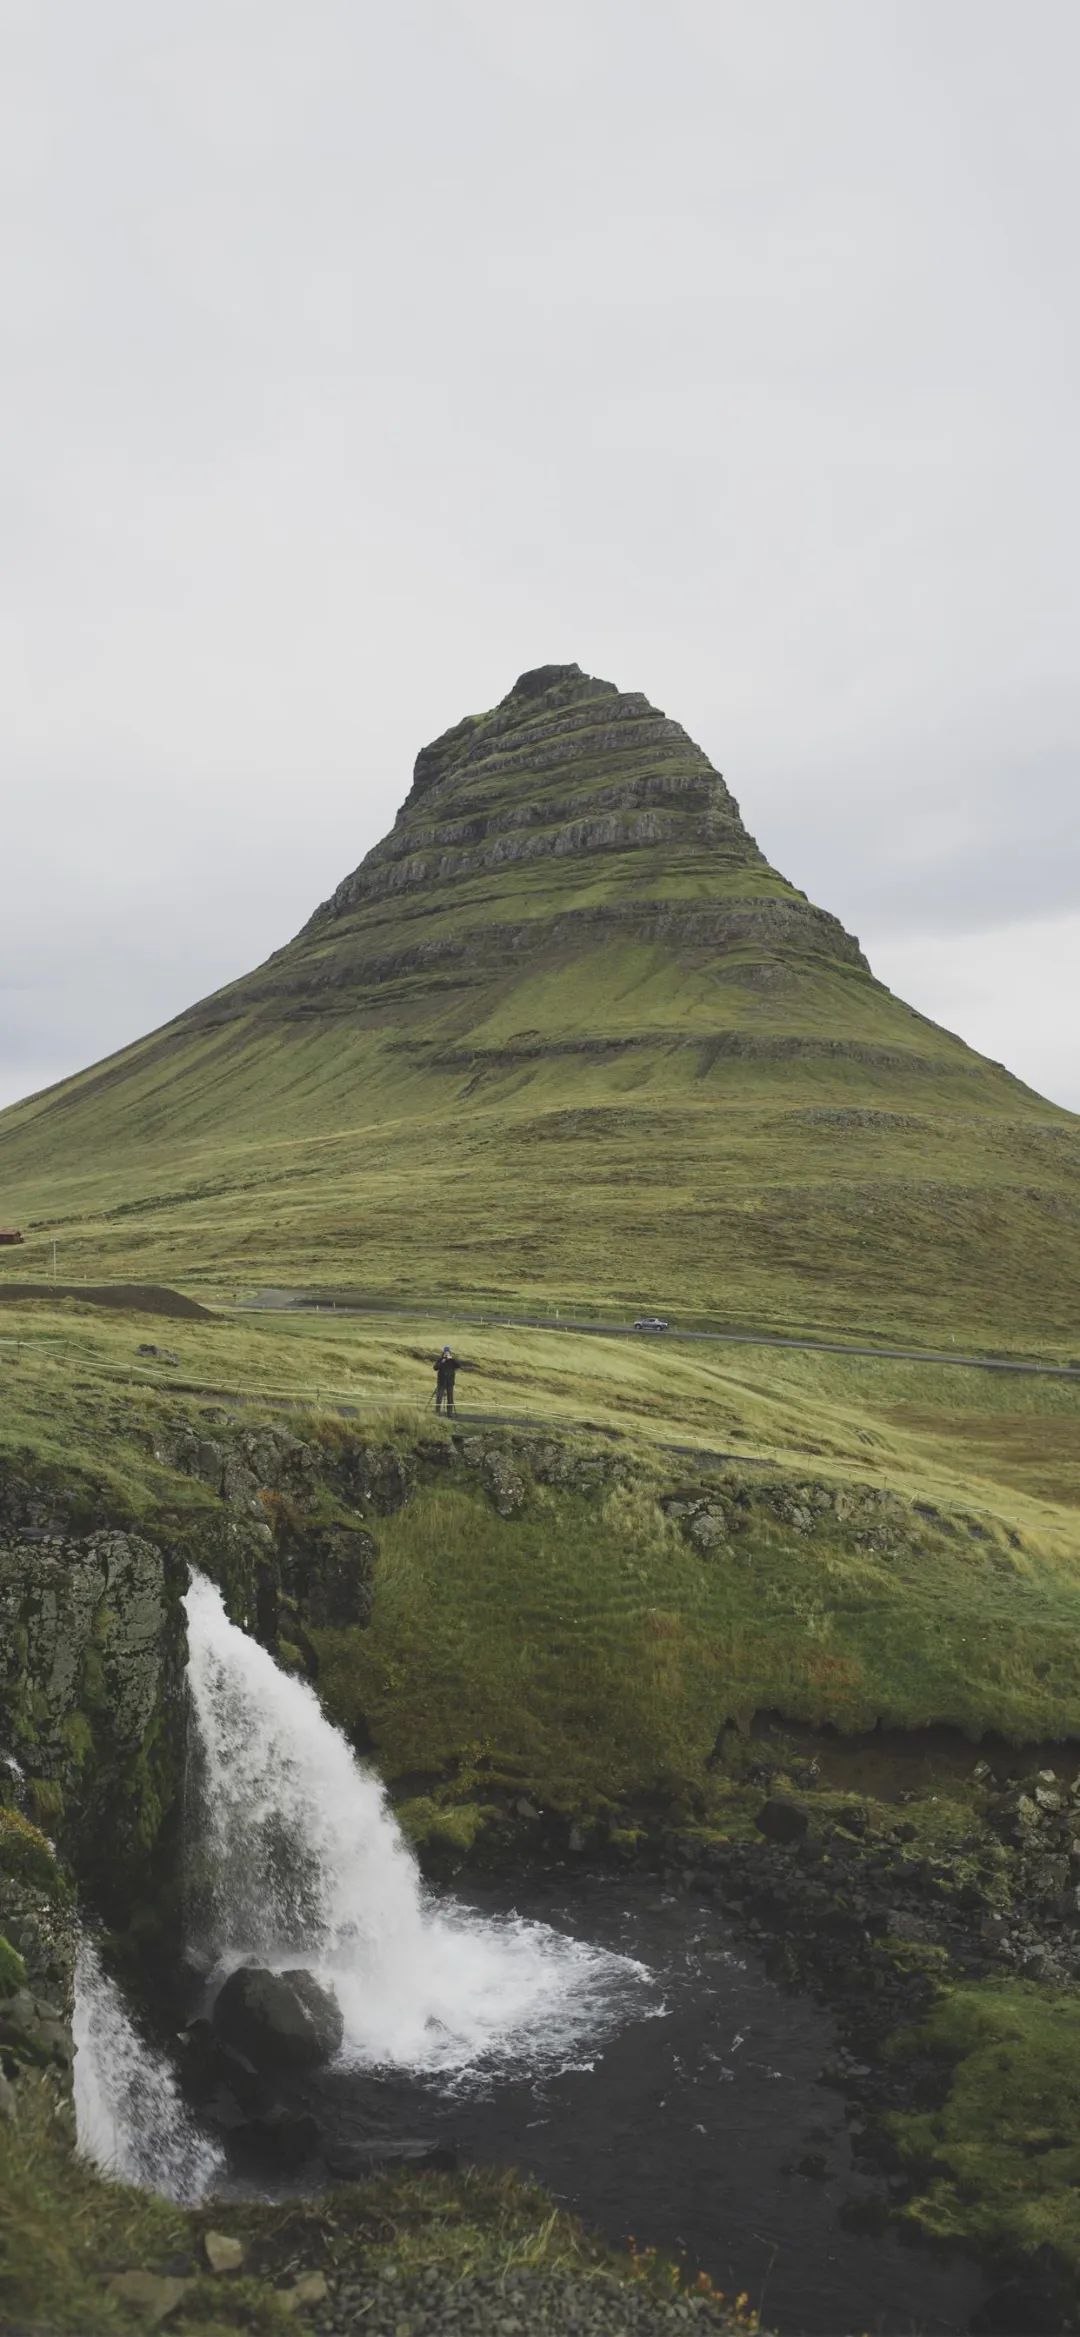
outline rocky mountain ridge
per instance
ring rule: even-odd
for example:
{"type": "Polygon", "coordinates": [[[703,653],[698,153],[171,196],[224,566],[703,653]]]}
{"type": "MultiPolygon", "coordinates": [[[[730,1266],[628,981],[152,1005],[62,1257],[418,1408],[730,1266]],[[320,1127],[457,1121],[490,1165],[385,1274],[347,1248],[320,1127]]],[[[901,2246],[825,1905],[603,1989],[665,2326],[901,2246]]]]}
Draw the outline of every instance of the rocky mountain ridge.
{"type": "Polygon", "coordinates": [[[543,668],[522,676],[494,714],[455,726],[417,756],[412,789],[391,831],[314,915],[313,926],[346,913],[362,901],[522,861],[685,842],[723,850],[749,867],[766,866],[722,778],[686,733],[638,693],[627,694],[569,668],[543,668]],[[617,779],[604,776],[614,761],[621,767],[617,779]],[[546,774],[561,774],[554,793],[546,774]],[[574,775],[567,791],[566,766],[574,775]]]}
{"type": "MultiPolygon", "coordinates": [[[[493,713],[461,722],[418,754],[411,791],[392,828],[313,916],[301,936],[337,943],[336,985],[387,978],[437,962],[495,964],[500,957],[593,946],[609,932],[698,950],[757,941],[834,956],[868,971],[860,949],[839,923],[776,875],[743,824],[736,801],[702,749],[640,693],[624,693],[567,665],[524,674],[493,713]],[[384,918],[367,919],[361,939],[355,916],[385,903],[400,911],[395,950],[386,951],[384,918]],[[526,873],[526,890],[503,898],[498,884],[510,871],[526,873]],[[723,903],[695,898],[695,888],[723,887],[723,903]],[[448,903],[459,906],[457,931],[445,931],[448,903]],[[599,877],[606,891],[600,901],[582,897],[599,877]],[[425,930],[434,910],[440,930],[435,940],[425,930]]],[[[318,985],[318,972],[293,956],[294,989],[318,985]]]]}

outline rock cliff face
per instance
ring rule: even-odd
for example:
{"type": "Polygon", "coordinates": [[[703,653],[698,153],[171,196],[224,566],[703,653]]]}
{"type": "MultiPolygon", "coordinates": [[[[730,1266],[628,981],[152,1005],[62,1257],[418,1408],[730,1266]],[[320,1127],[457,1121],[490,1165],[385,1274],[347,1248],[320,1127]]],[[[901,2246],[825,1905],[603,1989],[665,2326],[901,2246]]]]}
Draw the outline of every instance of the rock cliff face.
{"type": "Polygon", "coordinates": [[[572,665],[543,667],[523,675],[493,712],[460,722],[417,756],[412,787],[393,828],[316,912],[299,941],[242,988],[249,1001],[329,1004],[328,992],[356,996],[366,988],[437,969],[471,988],[522,961],[637,940],[693,951],[724,951],[752,943],[830,958],[867,971],[860,948],[834,918],[816,909],[771,869],[747,829],[722,777],[683,729],[638,693],[625,693],[572,665]]]}
{"type": "Polygon", "coordinates": [[[763,857],[745,829],[725,782],[677,723],[666,719],[642,697],[590,679],[574,666],[524,675],[492,715],[458,725],[417,756],[412,789],[393,829],[317,913],[313,925],[343,914],[359,904],[525,862],[685,845],[722,849],[736,866],[763,867],[763,857]]]}
{"type": "Polygon", "coordinates": [[[68,1846],[105,1905],[128,1905],[164,1821],[176,1803],[182,1751],[181,1685],[183,1638],[177,1597],[182,1577],[159,1546],[138,1534],[107,1529],[79,1536],[54,1519],[51,1530],[22,1522],[19,1505],[9,1498],[0,1540],[0,1750],[27,1784],[31,1816],[68,1846]]]}
{"type": "MultiPolygon", "coordinates": [[[[290,1666],[317,1669],[309,1631],[364,1628],[370,1618],[377,1545],[369,1523],[406,1503],[416,1468],[407,1453],[347,1438],[322,1448],[279,1428],[249,1428],[211,1408],[194,1424],[159,1431],[158,1459],[181,1480],[194,1481],[207,1497],[182,1526],[168,1509],[135,1530],[117,1521],[102,1498],[102,1524],[84,1531],[85,1492],[58,1493],[0,1470],[0,1825],[11,1810],[31,1831],[11,1838],[24,1851],[36,1826],[54,1841],[98,1911],[121,1927],[155,1895],[167,1905],[178,1846],[186,1739],[184,1594],[193,1564],[221,1582],[235,1617],[290,1666]]],[[[33,1933],[35,1877],[32,1857],[19,1866],[14,1921],[21,1947],[33,1933]]],[[[0,1934],[12,1903],[0,1839],[0,1934]]]]}
{"type": "MultiPolygon", "coordinates": [[[[466,1431],[452,1441],[373,1442],[332,1422],[317,1440],[278,1424],[247,1425],[213,1406],[156,1430],[155,1458],[177,1481],[197,1489],[201,1502],[170,1504],[135,1530],[118,1522],[103,1498],[101,1523],[85,1531],[86,1490],[58,1495],[10,1475],[0,1483],[0,1928],[23,1954],[34,1985],[67,2001],[75,1929],[71,1903],[59,1895],[43,1836],[49,1836],[95,1912],[120,1929],[175,1913],[186,1744],[184,1594],[193,1565],[219,1582],[232,1615],[287,1667],[320,1682],[321,1650],[339,1651],[372,1620],[381,1526],[433,1487],[475,1491],[500,1520],[515,1521],[542,1487],[549,1501],[592,1502],[635,1481],[636,1463],[614,1448],[583,1449],[542,1434],[466,1431]]],[[[711,1552],[735,1531],[719,1497],[692,1486],[664,1503],[698,1549],[711,1552]]],[[[812,1523],[797,1507],[785,1518],[796,1532],[812,1523]]]]}
{"type": "Polygon", "coordinates": [[[19,2087],[28,2080],[44,2086],[51,2116],[73,2140],[71,2093],[73,2046],[71,2030],[79,1936],[77,1910],[70,1886],[43,1836],[0,1805],[0,2156],[3,2148],[3,2128],[19,2118],[19,2087]]]}

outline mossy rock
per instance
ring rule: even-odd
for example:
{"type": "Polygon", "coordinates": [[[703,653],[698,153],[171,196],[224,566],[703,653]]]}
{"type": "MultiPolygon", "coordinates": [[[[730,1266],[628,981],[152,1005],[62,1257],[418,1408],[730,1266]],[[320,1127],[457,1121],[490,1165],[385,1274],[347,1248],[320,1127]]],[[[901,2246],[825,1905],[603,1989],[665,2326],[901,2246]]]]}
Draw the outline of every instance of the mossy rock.
{"type": "Polygon", "coordinates": [[[94,1752],[94,1737],[92,1728],[85,1714],[78,1708],[68,1714],[62,1723],[60,1735],[77,1768],[83,1768],[94,1752]]]}
{"type": "Polygon", "coordinates": [[[36,1818],[43,1826],[47,1824],[53,1825],[62,1818],[64,1810],[64,1793],[61,1784],[53,1778],[33,1778],[28,1781],[28,1796],[36,1818]]]}
{"type": "Polygon", "coordinates": [[[26,1969],[22,1958],[6,1938],[0,1933],[0,1998],[12,1995],[25,1987],[27,1983],[26,1969]]]}
{"type": "Polygon", "coordinates": [[[464,1857],[473,1849],[493,1817],[498,1815],[491,1805],[469,1802],[445,1806],[439,1804],[429,1796],[414,1797],[398,1807],[396,1814],[404,1832],[417,1849],[454,1852],[464,1857]]]}
{"type": "Polygon", "coordinates": [[[66,1889],[48,1840],[40,1831],[17,1811],[9,1808],[0,1808],[0,1874],[29,1883],[58,1898],[66,1895],[66,1889]]]}

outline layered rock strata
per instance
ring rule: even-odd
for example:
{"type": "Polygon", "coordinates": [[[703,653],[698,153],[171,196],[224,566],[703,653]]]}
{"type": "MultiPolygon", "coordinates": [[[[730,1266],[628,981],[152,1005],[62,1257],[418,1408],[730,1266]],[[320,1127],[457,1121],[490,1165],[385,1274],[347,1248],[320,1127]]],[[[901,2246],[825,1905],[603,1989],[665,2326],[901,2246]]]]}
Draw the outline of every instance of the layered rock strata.
{"type": "Polygon", "coordinates": [[[817,958],[868,972],[858,941],[773,871],[751,835],[721,774],[682,728],[638,693],[624,693],[570,665],[526,672],[494,711],[457,724],[416,758],[412,787],[391,831],[316,911],[299,938],[252,976],[194,1011],[207,1024],[230,1020],[240,1006],[297,1017],[309,1010],[336,1013],[413,976],[467,990],[536,961],[568,960],[616,939],[718,961],[764,951],[770,958],[817,958]]]}

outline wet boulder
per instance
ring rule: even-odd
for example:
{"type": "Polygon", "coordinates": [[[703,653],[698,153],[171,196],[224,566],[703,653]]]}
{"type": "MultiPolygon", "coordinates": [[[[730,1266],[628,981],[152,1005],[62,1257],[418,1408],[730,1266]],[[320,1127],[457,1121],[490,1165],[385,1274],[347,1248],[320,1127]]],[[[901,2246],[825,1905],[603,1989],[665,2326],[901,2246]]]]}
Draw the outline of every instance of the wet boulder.
{"type": "Polygon", "coordinates": [[[342,2015],[336,1997],[304,1969],[276,1973],[262,1967],[244,1966],[231,1973],[216,1999],[211,2016],[216,2036],[258,2068],[265,2066],[296,2069],[313,2067],[331,2058],[341,2046],[344,2031],[342,2015]]]}
{"type": "Polygon", "coordinates": [[[251,2059],[223,2040],[209,2019],[202,2017],[192,2022],[180,2036],[185,2092],[202,2106],[213,2104],[212,2115],[220,2122],[230,2122],[226,2115],[231,2103],[239,2116],[255,2116],[267,2110],[273,2098],[270,2087],[251,2059]]]}

